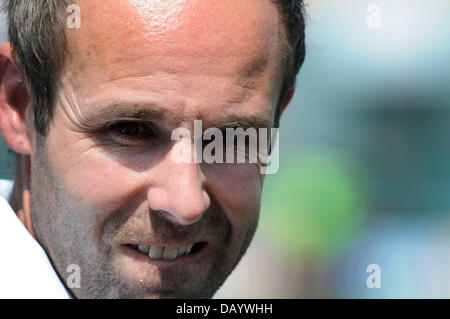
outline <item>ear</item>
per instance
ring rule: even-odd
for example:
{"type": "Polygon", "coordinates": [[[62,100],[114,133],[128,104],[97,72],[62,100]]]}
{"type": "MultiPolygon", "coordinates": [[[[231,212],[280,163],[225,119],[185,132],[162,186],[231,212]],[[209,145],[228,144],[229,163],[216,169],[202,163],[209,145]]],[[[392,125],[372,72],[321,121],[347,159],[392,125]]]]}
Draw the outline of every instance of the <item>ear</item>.
{"type": "Polygon", "coordinates": [[[281,116],[285,110],[288,105],[291,101],[294,95],[295,91],[295,87],[296,87],[295,83],[294,83],[287,93],[283,104],[282,106],[281,104],[279,117],[281,117],[281,116]]]}
{"type": "Polygon", "coordinates": [[[31,152],[31,142],[29,133],[27,127],[26,114],[30,114],[30,96],[22,77],[12,58],[10,42],[6,42],[0,46],[0,130],[9,146],[17,153],[28,154],[31,152]]]}

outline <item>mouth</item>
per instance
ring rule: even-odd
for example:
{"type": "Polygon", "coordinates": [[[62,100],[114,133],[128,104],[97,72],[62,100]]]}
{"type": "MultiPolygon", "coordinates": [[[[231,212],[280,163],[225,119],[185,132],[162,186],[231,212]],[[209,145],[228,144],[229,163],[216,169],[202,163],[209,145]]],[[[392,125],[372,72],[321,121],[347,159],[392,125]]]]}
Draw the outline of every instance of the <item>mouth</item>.
{"type": "Polygon", "coordinates": [[[198,242],[180,246],[163,246],[143,244],[127,244],[127,246],[133,249],[142,255],[146,255],[149,259],[154,260],[173,260],[189,256],[193,256],[196,255],[206,247],[207,243],[205,242],[198,242]]]}

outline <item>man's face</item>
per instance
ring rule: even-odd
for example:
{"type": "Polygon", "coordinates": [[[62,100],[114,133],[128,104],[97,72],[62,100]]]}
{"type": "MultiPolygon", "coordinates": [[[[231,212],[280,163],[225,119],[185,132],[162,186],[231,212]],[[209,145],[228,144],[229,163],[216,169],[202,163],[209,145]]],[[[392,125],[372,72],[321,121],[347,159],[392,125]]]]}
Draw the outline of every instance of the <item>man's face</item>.
{"type": "Polygon", "coordinates": [[[81,29],[67,29],[69,44],[53,119],[46,138],[38,137],[31,158],[31,210],[34,231],[62,278],[68,278],[67,267],[74,263],[81,268],[81,287],[71,291],[80,298],[125,297],[151,298],[166,297],[211,297],[236,265],[249,245],[257,226],[263,179],[257,164],[235,164],[175,163],[170,155],[178,141],[171,140],[171,131],[179,127],[192,128],[195,119],[203,120],[203,128],[220,127],[229,122],[271,123],[279,96],[281,75],[279,64],[282,44],[278,13],[272,2],[259,0],[95,1],[79,1],[81,9],[81,29]],[[193,244],[192,253],[173,257],[174,249],[193,244]],[[137,245],[154,246],[154,259],[138,250],[137,245]],[[156,258],[163,250],[166,246],[166,258],[156,258]]]}

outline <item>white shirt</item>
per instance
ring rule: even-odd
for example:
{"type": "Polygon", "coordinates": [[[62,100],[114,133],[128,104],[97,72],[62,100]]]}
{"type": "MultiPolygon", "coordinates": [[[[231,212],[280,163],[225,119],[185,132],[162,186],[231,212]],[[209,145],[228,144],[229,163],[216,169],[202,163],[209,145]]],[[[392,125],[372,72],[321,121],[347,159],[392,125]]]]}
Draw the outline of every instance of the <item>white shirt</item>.
{"type": "Polygon", "coordinates": [[[12,192],[13,182],[6,180],[0,180],[0,288],[0,298],[19,298],[32,299],[36,298],[51,299],[66,299],[71,297],[58,276],[44,250],[28,231],[12,209],[9,203],[9,198],[12,192]]]}

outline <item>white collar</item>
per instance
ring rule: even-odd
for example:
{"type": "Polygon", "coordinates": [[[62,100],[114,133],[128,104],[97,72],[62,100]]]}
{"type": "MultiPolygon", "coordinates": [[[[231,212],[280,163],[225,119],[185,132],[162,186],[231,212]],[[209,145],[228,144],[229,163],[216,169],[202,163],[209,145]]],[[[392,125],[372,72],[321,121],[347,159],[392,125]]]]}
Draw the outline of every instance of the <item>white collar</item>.
{"type": "Polygon", "coordinates": [[[71,296],[57,275],[44,250],[28,231],[12,209],[7,200],[11,193],[13,182],[10,181],[0,180],[0,253],[2,257],[0,264],[0,299],[5,298],[39,298],[64,299],[71,298],[71,296]]]}

